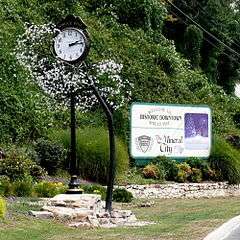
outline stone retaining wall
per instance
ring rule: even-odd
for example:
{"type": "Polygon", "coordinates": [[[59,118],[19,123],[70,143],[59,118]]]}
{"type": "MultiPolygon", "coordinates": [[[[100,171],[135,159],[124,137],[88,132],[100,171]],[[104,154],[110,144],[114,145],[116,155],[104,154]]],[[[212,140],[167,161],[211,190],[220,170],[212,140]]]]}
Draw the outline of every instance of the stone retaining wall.
{"type": "Polygon", "coordinates": [[[132,193],[135,198],[158,198],[162,199],[177,198],[208,198],[221,197],[236,196],[240,196],[240,185],[229,185],[225,182],[221,182],[217,183],[180,183],[164,184],[142,185],[129,185],[123,187],[132,193]]]}

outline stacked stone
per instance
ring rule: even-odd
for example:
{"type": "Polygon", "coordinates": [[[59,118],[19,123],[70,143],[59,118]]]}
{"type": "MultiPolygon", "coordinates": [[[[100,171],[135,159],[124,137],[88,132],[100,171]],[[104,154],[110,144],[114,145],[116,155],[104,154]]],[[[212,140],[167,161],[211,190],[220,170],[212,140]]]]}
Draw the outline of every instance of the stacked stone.
{"type": "Polygon", "coordinates": [[[124,188],[132,193],[135,198],[157,198],[161,199],[182,198],[208,198],[221,197],[236,196],[240,196],[240,185],[230,185],[225,182],[219,182],[217,183],[182,183],[162,184],[140,185],[132,185],[124,186],[124,188]]]}
{"type": "Polygon", "coordinates": [[[105,203],[101,199],[101,195],[91,194],[60,194],[51,199],[48,200],[46,204],[42,207],[41,211],[30,211],[30,214],[36,217],[41,218],[54,218],[67,221],[69,226],[74,227],[103,227],[108,228],[120,226],[142,226],[148,224],[147,222],[138,222],[134,214],[129,210],[125,210],[115,209],[110,213],[105,211],[104,207],[105,203]]]}

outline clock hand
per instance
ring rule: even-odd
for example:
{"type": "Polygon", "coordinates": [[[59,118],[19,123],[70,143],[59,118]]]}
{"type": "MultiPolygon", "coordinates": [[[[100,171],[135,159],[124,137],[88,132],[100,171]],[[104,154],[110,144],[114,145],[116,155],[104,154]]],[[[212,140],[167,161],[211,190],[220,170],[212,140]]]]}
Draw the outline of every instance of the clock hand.
{"type": "Polygon", "coordinates": [[[80,40],[79,40],[77,41],[76,41],[72,43],[69,44],[69,47],[73,46],[77,44],[83,44],[85,42],[80,42],[80,40]]]}

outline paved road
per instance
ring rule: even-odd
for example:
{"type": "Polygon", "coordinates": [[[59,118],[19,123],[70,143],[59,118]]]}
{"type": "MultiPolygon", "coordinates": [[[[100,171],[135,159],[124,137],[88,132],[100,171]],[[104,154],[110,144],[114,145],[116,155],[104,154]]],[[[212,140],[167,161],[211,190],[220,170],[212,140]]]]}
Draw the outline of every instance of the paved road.
{"type": "Polygon", "coordinates": [[[231,219],[212,232],[206,236],[203,240],[240,240],[240,215],[231,219]]]}
{"type": "Polygon", "coordinates": [[[223,240],[240,240],[240,227],[238,228],[231,233],[229,237],[228,237],[223,240]]]}

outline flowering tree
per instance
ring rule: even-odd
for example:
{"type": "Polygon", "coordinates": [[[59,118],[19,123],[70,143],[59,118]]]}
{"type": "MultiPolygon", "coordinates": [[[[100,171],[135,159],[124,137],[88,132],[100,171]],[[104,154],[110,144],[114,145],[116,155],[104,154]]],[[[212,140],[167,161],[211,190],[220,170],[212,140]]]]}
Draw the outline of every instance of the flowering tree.
{"type": "MultiPolygon", "coordinates": [[[[84,111],[90,109],[99,102],[100,102],[105,111],[108,121],[109,132],[110,152],[109,180],[106,201],[106,209],[111,211],[112,205],[112,196],[116,165],[115,146],[112,111],[122,106],[130,99],[131,90],[131,84],[126,80],[124,81],[121,76],[123,65],[119,64],[112,60],[104,60],[98,63],[94,63],[89,66],[83,63],[77,67],[71,65],[56,58],[50,51],[54,36],[58,31],[52,23],[39,26],[33,25],[27,28],[24,34],[20,37],[15,51],[17,58],[21,65],[27,68],[31,75],[31,79],[36,82],[41,89],[58,101],[66,105],[71,105],[71,112],[73,113],[71,119],[75,119],[75,112],[72,107],[76,103],[78,108],[84,111]],[[75,99],[73,101],[73,94],[75,99]]],[[[72,152],[74,152],[75,146],[75,123],[71,130],[72,152]]],[[[70,162],[76,165],[74,160],[70,162]]],[[[76,158],[76,153],[72,158],[76,158]]]]}
{"type": "Polygon", "coordinates": [[[42,25],[32,25],[26,29],[25,33],[19,38],[15,52],[18,60],[22,66],[28,69],[31,75],[31,80],[35,81],[40,88],[56,100],[68,106],[70,102],[70,93],[73,92],[76,94],[76,101],[77,107],[84,111],[89,109],[98,103],[97,99],[93,92],[92,87],[93,83],[97,87],[102,98],[105,99],[111,109],[113,110],[123,106],[130,98],[131,92],[131,84],[127,79],[123,80],[121,76],[123,65],[115,62],[114,60],[104,60],[94,63],[87,67],[84,63],[77,67],[73,66],[54,57],[50,50],[52,47],[52,43],[54,36],[58,30],[53,24],[46,24],[42,25]]]}

